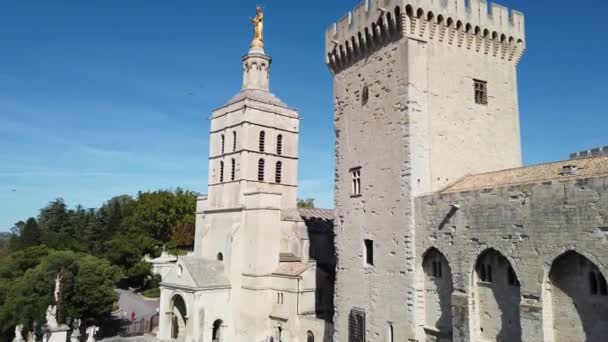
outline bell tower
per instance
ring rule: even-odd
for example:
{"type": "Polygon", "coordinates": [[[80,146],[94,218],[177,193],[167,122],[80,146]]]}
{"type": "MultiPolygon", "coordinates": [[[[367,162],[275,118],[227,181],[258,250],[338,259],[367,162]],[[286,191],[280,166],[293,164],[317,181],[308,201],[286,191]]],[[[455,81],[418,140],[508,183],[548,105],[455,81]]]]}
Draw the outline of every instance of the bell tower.
{"type": "Polygon", "coordinates": [[[269,77],[272,60],[265,52],[262,35],[263,26],[262,22],[255,22],[264,16],[260,11],[253,21],[255,32],[253,41],[247,54],[242,57],[243,69],[243,79],[240,91],[224,105],[213,112],[211,118],[208,187],[208,196],[199,199],[197,207],[197,228],[195,249],[198,254],[207,258],[215,258],[217,252],[230,259],[229,243],[231,226],[243,225],[242,218],[236,213],[245,213],[250,209],[273,208],[277,210],[296,207],[299,130],[299,116],[297,111],[289,107],[270,92],[269,77]],[[224,245],[228,246],[221,251],[215,246],[224,245]],[[221,215],[225,213],[235,213],[231,216],[221,215]],[[225,222],[229,218],[234,222],[225,222]],[[221,223],[213,222],[221,219],[221,223]]]}

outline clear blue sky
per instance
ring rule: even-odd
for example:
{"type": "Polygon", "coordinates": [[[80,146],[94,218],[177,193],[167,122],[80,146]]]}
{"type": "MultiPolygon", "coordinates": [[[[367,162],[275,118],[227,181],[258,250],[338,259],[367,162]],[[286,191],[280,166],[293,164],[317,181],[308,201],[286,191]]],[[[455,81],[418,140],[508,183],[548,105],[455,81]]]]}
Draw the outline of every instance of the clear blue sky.
{"type": "MultiPolygon", "coordinates": [[[[245,53],[252,36],[247,18],[254,15],[256,1],[163,1],[159,0],[51,1],[0,0],[0,231],[7,230],[18,220],[33,216],[52,199],[62,197],[71,205],[81,203],[86,207],[97,207],[111,196],[143,190],[180,187],[206,193],[209,114],[239,90],[242,75],[240,57],[245,53]]],[[[608,144],[608,134],[604,98],[608,93],[608,51],[604,13],[608,12],[608,2],[595,1],[591,10],[579,12],[571,1],[504,0],[503,5],[526,12],[528,50],[519,67],[521,122],[525,164],[564,159],[572,151],[608,144]]],[[[266,13],[266,48],[274,60],[270,86],[275,94],[301,112],[300,197],[314,197],[320,207],[333,207],[333,142],[331,77],[324,63],[324,29],[356,4],[355,0],[328,1],[324,0],[292,1],[262,0],[266,13]]]]}

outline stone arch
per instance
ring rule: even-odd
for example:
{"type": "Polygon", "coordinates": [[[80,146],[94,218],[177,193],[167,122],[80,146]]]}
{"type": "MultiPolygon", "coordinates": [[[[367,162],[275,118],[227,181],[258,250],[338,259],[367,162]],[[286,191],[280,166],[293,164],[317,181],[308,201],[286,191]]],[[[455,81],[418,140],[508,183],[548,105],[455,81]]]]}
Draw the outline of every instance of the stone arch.
{"type": "Polygon", "coordinates": [[[453,284],[451,268],[445,255],[435,248],[431,246],[423,255],[422,267],[424,275],[424,295],[425,317],[425,331],[428,336],[438,341],[451,340],[452,334],[452,310],[451,297],[453,290],[453,284]]]}
{"type": "Polygon", "coordinates": [[[170,307],[170,312],[172,316],[171,323],[171,339],[178,341],[184,341],[186,336],[187,328],[187,321],[188,317],[186,304],[181,294],[176,294],[171,298],[170,307]]]}
{"type": "Polygon", "coordinates": [[[495,249],[489,248],[482,252],[478,257],[474,266],[472,288],[474,317],[478,317],[473,332],[479,336],[478,340],[487,340],[501,342],[514,342],[521,341],[520,306],[521,299],[520,282],[515,269],[507,258],[495,249]]]}
{"type": "Polygon", "coordinates": [[[545,340],[555,342],[576,341],[597,342],[604,341],[608,333],[608,293],[605,276],[594,262],[582,253],[572,250],[568,250],[554,259],[548,272],[543,290],[543,305],[545,324],[545,340]]]}
{"type": "Polygon", "coordinates": [[[306,340],[306,342],[314,342],[315,338],[314,340],[314,334],[309,330],[306,335],[307,335],[306,340]]]}

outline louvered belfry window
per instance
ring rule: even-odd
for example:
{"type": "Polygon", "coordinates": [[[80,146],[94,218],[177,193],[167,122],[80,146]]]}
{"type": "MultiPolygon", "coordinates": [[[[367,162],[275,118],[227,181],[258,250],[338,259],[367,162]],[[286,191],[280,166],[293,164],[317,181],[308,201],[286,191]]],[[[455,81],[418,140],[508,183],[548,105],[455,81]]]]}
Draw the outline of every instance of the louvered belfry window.
{"type": "Polygon", "coordinates": [[[259,159],[258,164],[258,181],[264,182],[264,173],[265,163],[264,159],[259,159]]]}
{"type": "Polygon", "coordinates": [[[259,136],[259,152],[264,152],[265,150],[265,131],[260,131],[259,136]]]}
{"type": "Polygon", "coordinates": [[[352,309],[349,316],[349,342],[365,342],[365,312],[360,309],[352,309]]]}

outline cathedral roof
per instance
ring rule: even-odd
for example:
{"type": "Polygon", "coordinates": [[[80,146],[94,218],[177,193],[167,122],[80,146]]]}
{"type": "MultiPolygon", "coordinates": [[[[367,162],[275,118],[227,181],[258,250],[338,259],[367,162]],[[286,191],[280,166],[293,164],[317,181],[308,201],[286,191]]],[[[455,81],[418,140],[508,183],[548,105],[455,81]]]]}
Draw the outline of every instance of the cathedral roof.
{"type": "Polygon", "coordinates": [[[183,263],[184,267],[198,288],[203,288],[225,286],[231,284],[225,275],[223,262],[196,257],[181,257],[179,260],[183,263]]]}
{"type": "Polygon", "coordinates": [[[249,99],[286,108],[290,108],[277,97],[269,91],[256,89],[245,89],[237,93],[234,97],[230,99],[226,105],[228,105],[247,99],[249,99]]]}
{"type": "Polygon", "coordinates": [[[310,208],[311,209],[297,208],[291,209],[283,209],[281,212],[281,221],[304,222],[308,229],[319,231],[333,231],[334,210],[330,209],[310,208]]]}
{"type": "Polygon", "coordinates": [[[455,192],[503,186],[537,183],[546,181],[578,179],[597,177],[604,176],[608,176],[608,156],[602,156],[598,157],[576,159],[503,170],[485,173],[465,176],[440,192],[455,192]]]}

